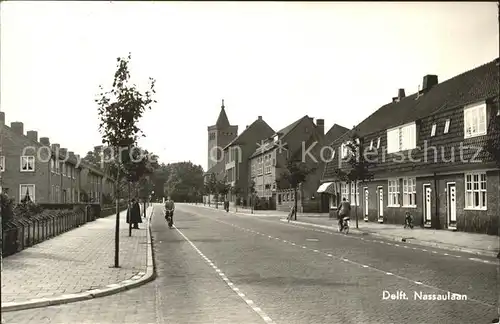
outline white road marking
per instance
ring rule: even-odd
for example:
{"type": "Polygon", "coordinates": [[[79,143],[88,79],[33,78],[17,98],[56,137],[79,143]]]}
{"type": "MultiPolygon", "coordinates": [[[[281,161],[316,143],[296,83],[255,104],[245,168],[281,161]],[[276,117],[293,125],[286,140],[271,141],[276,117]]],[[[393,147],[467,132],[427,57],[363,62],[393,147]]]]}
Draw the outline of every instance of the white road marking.
{"type": "MultiPolygon", "coordinates": [[[[215,266],[213,267],[231,289],[237,293],[239,297],[243,299],[252,309],[255,312],[267,323],[271,323],[274,324],[273,320],[260,308],[256,306],[252,300],[246,299],[244,294],[240,292],[240,290],[234,286],[234,284],[230,282],[223,272],[215,266]]],[[[174,226],[174,227],[179,233],[193,248],[204,260],[205,258],[207,262],[214,263],[208,259],[196,246],[194,243],[193,243],[178,229],[174,226]]]]}
{"type": "MultiPolygon", "coordinates": [[[[408,278],[401,276],[376,268],[353,261],[340,257],[335,256],[324,252],[325,255],[335,258],[340,259],[343,261],[366,268],[373,271],[386,274],[411,283],[424,286],[428,288],[435,289],[442,292],[448,292],[448,290],[443,289],[433,286],[424,284],[421,282],[412,280],[408,278]]],[[[471,301],[490,307],[494,307],[496,306],[491,304],[474,299],[468,299],[471,301]]],[[[287,242],[292,245],[297,245],[292,242],[287,242]]],[[[301,247],[304,249],[307,249],[306,245],[301,247]]],[[[481,260],[481,262],[488,262],[490,261],[481,260]]],[[[225,224],[230,225],[230,224],[224,222],[220,222],[225,224]]],[[[422,249],[424,252],[428,250],[422,249]]],[[[451,290],[450,293],[455,294],[451,290]]],[[[481,259],[477,259],[473,261],[480,260],[481,259]]],[[[312,248],[311,251],[315,251],[312,248]]],[[[384,241],[379,241],[382,243],[384,241]]],[[[472,257],[468,259],[473,259],[472,257]]],[[[376,242],[378,241],[373,241],[376,242]]]]}
{"type": "Polygon", "coordinates": [[[469,258],[469,260],[473,261],[480,262],[488,264],[497,264],[497,262],[494,262],[486,260],[475,258],[469,258]]]}

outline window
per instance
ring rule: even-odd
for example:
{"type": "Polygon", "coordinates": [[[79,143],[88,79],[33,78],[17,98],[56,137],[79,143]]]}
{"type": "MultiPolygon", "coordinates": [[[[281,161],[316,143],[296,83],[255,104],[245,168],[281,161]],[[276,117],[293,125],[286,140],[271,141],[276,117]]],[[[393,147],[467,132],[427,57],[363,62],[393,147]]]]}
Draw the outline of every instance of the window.
{"type": "Polygon", "coordinates": [[[60,174],[60,162],[59,160],[55,160],[54,162],[55,164],[55,172],[56,174],[60,174]]]}
{"type": "Polygon", "coordinates": [[[350,201],[351,205],[355,205],[359,206],[359,186],[356,186],[354,181],[352,181],[350,185],[350,201]]]}
{"type": "Polygon", "coordinates": [[[21,184],[20,187],[20,202],[27,201],[35,202],[35,185],[33,184],[21,184]]]}
{"type": "Polygon", "coordinates": [[[373,148],[373,138],[370,143],[370,150],[374,149],[373,148]]]}
{"type": "Polygon", "coordinates": [[[342,201],[343,201],[345,197],[346,202],[347,201],[349,200],[349,191],[347,183],[341,183],[341,195],[342,201]]]}
{"type": "Polygon", "coordinates": [[[35,157],[33,156],[21,156],[21,168],[20,170],[24,172],[30,172],[35,170],[35,157]]]}
{"type": "Polygon", "coordinates": [[[466,188],[465,193],[465,209],[477,209],[486,210],[487,206],[487,194],[486,177],[486,173],[470,173],[465,175],[466,188]]]}
{"type": "Polygon", "coordinates": [[[66,176],[66,164],[64,163],[62,163],[62,175],[65,176],[66,176]]]}
{"type": "Polygon", "coordinates": [[[380,148],[381,140],[380,136],[377,141],[377,146],[376,146],[378,150],[380,148]]]}
{"type": "Polygon", "coordinates": [[[5,170],[5,156],[0,156],[0,172],[4,172],[5,170]]]}
{"type": "Polygon", "coordinates": [[[447,134],[449,131],[450,123],[450,119],[447,119],[445,123],[444,130],[444,132],[442,133],[447,134]]]}
{"type": "Polygon", "coordinates": [[[416,126],[415,122],[410,124],[404,125],[393,129],[387,130],[387,149],[388,153],[395,153],[401,151],[411,150],[416,148],[416,126]]]}
{"type": "Polygon", "coordinates": [[[483,104],[477,105],[470,107],[464,109],[464,138],[469,138],[484,135],[486,135],[487,131],[486,126],[486,105],[484,102],[483,104]]]}
{"type": "Polygon", "coordinates": [[[348,157],[350,153],[350,146],[349,148],[348,143],[343,143],[341,146],[341,158],[343,159],[348,157]]]}
{"type": "Polygon", "coordinates": [[[56,169],[55,171],[55,162],[53,158],[50,160],[50,168],[52,173],[55,173],[56,169]]]}
{"type": "Polygon", "coordinates": [[[388,180],[388,197],[389,201],[388,202],[388,206],[393,207],[399,207],[399,180],[397,179],[390,179],[392,180],[388,180]]]}
{"type": "Polygon", "coordinates": [[[404,178],[403,181],[403,206],[406,207],[416,207],[416,178],[404,178]]]}
{"type": "Polygon", "coordinates": [[[433,124],[432,127],[431,133],[431,137],[435,136],[436,132],[436,124],[433,124]]]}

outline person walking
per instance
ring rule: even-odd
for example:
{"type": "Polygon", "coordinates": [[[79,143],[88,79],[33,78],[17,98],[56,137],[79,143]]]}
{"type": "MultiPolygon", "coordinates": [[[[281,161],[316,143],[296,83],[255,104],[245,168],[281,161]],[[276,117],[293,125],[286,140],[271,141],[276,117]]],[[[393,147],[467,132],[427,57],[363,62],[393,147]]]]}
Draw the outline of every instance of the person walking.
{"type": "Polygon", "coordinates": [[[136,198],[133,198],[129,207],[127,211],[127,223],[132,223],[133,227],[131,228],[135,229],[139,229],[139,228],[138,224],[143,222],[142,221],[139,204],[136,198]]]}

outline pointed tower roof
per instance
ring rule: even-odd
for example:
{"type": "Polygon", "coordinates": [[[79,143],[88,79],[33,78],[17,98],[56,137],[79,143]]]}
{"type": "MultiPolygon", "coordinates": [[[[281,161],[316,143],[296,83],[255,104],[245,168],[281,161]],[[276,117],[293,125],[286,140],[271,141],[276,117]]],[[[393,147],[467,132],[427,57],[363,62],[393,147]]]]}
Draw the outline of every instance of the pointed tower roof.
{"type": "Polygon", "coordinates": [[[219,128],[225,128],[230,126],[230,125],[226,112],[225,113],[224,99],[222,99],[221,111],[217,120],[216,125],[219,128]]]}

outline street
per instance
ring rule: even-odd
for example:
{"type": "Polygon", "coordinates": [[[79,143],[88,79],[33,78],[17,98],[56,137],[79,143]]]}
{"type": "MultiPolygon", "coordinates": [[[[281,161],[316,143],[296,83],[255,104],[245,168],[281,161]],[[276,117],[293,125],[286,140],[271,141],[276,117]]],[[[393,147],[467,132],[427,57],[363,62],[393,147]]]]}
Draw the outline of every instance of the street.
{"type": "Polygon", "coordinates": [[[175,228],[169,229],[164,219],[162,206],[157,204],[152,219],[152,230],[157,276],[156,280],[145,285],[116,295],[65,305],[3,313],[1,318],[7,323],[239,323],[281,323],[286,324],[331,323],[490,323],[497,315],[499,296],[498,263],[476,262],[469,260],[470,254],[450,253],[434,248],[419,249],[362,235],[343,234],[280,222],[276,217],[262,217],[242,216],[192,205],[178,205],[174,218],[175,228]],[[417,300],[415,296],[435,296],[447,295],[447,291],[461,295],[463,300],[417,300]],[[393,294],[396,300],[384,300],[383,296],[393,294]]]}

